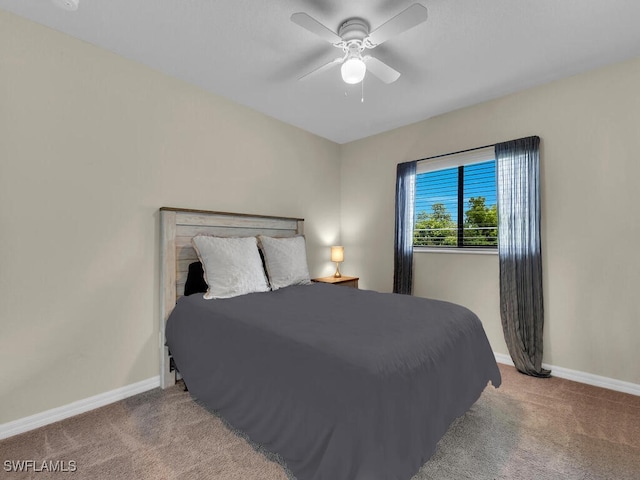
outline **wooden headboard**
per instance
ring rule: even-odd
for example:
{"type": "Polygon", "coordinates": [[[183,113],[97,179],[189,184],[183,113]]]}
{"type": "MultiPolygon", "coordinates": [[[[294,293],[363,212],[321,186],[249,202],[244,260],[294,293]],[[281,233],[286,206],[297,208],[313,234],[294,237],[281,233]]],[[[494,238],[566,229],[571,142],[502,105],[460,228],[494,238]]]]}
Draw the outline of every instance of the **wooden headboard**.
{"type": "Polygon", "coordinates": [[[160,247],[161,261],[161,283],[160,308],[161,314],[160,337],[160,370],[161,388],[167,388],[175,383],[175,373],[170,371],[170,361],[165,341],[165,324],[179,297],[183,295],[189,264],[198,260],[196,253],[191,244],[191,238],[198,234],[234,237],[243,237],[261,235],[284,237],[303,233],[304,220],[299,218],[269,216],[162,207],[160,213],[161,243],[160,247]]]}

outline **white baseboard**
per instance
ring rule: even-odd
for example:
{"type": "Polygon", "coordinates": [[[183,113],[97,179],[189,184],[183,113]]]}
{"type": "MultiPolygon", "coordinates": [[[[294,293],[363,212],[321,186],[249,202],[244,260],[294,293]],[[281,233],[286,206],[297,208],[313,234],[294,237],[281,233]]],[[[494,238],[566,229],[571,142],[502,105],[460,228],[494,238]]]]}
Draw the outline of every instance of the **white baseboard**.
{"type": "Polygon", "coordinates": [[[95,409],[143,392],[160,387],[160,377],[156,376],[145,380],[100,394],[43,412],[3,424],[0,424],[0,439],[7,438],[22,433],[95,409]]]}
{"type": "MultiPolygon", "coordinates": [[[[552,376],[554,376],[594,386],[608,389],[630,394],[640,396],[640,385],[629,382],[614,379],[584,372],[569,369],[543,363],[543,368],[552,370],[552,376]]],[[[514,363],[509,355],[493,352],[498,363],[514,366],[514,363]]]]}

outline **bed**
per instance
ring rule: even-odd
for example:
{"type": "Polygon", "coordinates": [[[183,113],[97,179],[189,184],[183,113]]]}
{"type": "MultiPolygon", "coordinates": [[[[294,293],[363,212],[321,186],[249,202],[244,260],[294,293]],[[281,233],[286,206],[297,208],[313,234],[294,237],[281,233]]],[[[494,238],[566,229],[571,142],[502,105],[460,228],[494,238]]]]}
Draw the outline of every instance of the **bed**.
{"type": "MultiPolygon", "coordinates": [[[[292,236],[302,233],[302,219],[279,218],[161,209],[165,296],[173,296],[163,312],[162,330],[174,360],[192,395],[250,438],[281,457],[298,480],[409,480],[434,452],[437,443],[454,419],[464,413],[478,398],[489,381],[497,388],[502,380],[480,320],[472,312],[456,304],[414,297],[346,288],[324,284],[296,285],[269,292],[260,292],[219,300],[205,300],[202,295],[181,296],[189,261],[194,260],[195,252],[188,252],[188,237],[204,230],[220,235],[257,234],[292,236]]],[[[165,372],[165,386],[173,382],[173,372],[165,372]]],[[[169,356],[162,360],[161,369],[169,368],[169,356]]]]}

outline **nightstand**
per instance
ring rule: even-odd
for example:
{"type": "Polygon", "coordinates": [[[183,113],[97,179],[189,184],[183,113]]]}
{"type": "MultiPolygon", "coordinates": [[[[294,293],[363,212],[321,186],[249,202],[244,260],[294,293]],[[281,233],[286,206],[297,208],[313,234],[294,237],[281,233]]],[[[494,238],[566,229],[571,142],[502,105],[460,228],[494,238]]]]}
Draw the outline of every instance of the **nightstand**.
{"type": "Polygon", "coordinates": [[[313,282],[318,282],[332,284],[354,288],[358,288],[358,283],[359,277],[351,277],[347,276],[337,277],[330,276],[328,277],[324,277],[312,279],[313,282]]]}

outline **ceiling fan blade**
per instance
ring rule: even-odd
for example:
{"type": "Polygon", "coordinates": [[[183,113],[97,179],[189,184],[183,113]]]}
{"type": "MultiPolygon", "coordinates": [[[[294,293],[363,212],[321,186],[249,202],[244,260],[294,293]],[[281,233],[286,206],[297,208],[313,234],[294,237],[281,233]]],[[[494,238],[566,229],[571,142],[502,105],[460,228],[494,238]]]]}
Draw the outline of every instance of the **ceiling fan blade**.
{"type": "Polygon", "coordinates": [[[298,80],[305,80],[310,77],[316,75],[325,71],[329,69],[335,65],[341,63],[344,57],[339,57],[319,67],[300,77],[298,80]]]}
{"type": "Polygon", "coordinates": [[[422,4],[416,3],[406,9],[370,33],[368,39],[373,46],[379,45],[391,38],[412,28],[426,21],[427,19],[427,9],[422,4]]]}
{"type": "Polygon", "coordinates": [[[291,14],[290,20],[294,23],[317,35],[328,42],[334,44],[342,42],[342,38],[330,29],[311,17],[307,14],[302,12],[291,14]]]}
{"type": "Polygon", "coordinates": [[[367,70],[378,78],[385,83],[389,84],[395,82],[399,78],[401,74],[394,69],[378,59],[374,57],[369,56],[365,56],[363,59],[367,67],[367,70]]]}

